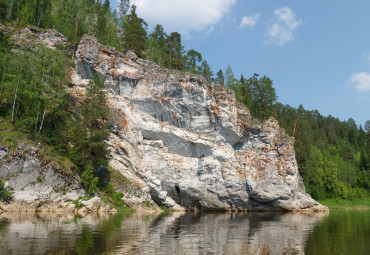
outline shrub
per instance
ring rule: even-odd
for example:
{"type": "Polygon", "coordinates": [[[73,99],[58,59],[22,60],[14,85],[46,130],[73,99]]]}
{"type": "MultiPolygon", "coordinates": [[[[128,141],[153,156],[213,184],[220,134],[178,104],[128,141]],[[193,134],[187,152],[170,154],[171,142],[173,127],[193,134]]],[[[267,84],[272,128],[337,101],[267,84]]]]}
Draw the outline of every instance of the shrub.
{"type": "Polygon", "coordinates": [[[5,186],[4,182],[0,180],[0,200],[5,201],[9,201],[12,197],[12,193],[5,188],[5,186]]]}
{"type": "Polygon", "coordinates": [[[83,188],[90,194],[94,194],[97,190],[97,186],[99,179],[94,175],[93,168],[91,164],[89,164],[85,171],[82,173],[80,183],[83,188]]]}

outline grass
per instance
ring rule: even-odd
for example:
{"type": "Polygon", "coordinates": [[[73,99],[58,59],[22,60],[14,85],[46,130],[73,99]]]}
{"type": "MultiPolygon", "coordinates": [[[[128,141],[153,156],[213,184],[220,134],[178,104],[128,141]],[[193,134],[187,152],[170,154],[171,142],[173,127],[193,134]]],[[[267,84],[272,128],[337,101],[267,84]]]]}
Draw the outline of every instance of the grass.
{"type": "Polygon", "coordinates": [[[82,201],[86,201],[92,198],[91,196],[85,196],[83,197],[79,197],[79,198],[75,200],[69,199],[64,200],[64,202],[73,202],[75,205],[76,209],[79,209],[83,207],[83,204],[79,202],[82,200],[82,201]]]}
{"type": "MultiPolygon", "coordinates": [[[[42,144],[37,141],[32,140],[32,138],[28,136],[26,132],[24,132],[15,126],[10,123],[9,119],[0,117],[0,145],[7,147],[12,151],[14,151],[20,143],[24,142],[35,147],[41,151],[44,154],[43,161],[50,160],[55,162],[64,169],[66,173],[70,173],[72,169],[76,168],[74,164],[66,157],[61,155],[56,151],[54,147],[43,143],[42,144]]],[[[27,153],[27,150],[22,152],[27,153]]]]}
{"type": "Polygon", "coordinates": [[[336,198],[335,199],[331,199],[319,200],[318,202],[330,208],[331,209],[370,209],[370,198],[358,199],[353,199],[349,200],[336,198]]]}
{"type": "Polygon", "coordinates": [[[163,206],[159,206],[159,207],[163,212],[161,213],[170,213],[174,212],[174,209],[168,208],[163,206]]]}

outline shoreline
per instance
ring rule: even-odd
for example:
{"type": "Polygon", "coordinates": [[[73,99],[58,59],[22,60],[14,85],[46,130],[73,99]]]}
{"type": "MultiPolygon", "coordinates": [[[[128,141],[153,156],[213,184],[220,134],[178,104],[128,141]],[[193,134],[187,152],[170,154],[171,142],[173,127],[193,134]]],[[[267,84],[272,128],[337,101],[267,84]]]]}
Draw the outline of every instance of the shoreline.
{"type": "Polygon", "coordinates": [[[319,203],[326,206],[331,210],[370,210],[370,198],[366,198],[362,199],[345,200],[339,199],[332,199],[318,200],[319,203]]]}

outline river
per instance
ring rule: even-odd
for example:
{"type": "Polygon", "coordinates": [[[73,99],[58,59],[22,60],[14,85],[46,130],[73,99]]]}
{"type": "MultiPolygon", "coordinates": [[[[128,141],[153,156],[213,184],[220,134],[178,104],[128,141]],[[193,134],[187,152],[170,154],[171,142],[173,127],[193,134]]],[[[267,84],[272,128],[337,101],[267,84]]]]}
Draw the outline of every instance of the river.
{"type": "Polygon", "coordinates": [[[84,217],[65,214],[46,214],[42,213],[34,214],[0,214],[0,254],[131,254],[270,254],[365,254],[369,254],[370,248],[370,210],[341,210],[328,213],[305,214],[279,213],[175,213],[166,214],[137,212],[130,215],[120,213],[113,215],[88,215],[84,217]]]}

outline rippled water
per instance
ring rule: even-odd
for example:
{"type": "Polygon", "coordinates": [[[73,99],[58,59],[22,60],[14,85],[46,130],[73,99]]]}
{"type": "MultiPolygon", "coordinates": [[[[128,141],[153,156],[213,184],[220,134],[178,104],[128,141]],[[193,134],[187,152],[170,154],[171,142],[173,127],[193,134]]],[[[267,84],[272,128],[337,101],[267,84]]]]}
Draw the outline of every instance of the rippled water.
{"type": "Polygon", "coordinates": [[[179,213],[163,214],[135,213],[128,216],[123,214],[109,215],[89,215],[83,218],[72,215],[44,214],[0,214],[0,254],[369,254],[370,248],[370,211],[334,211],[330,213],[308,214],[245,213],[231,214],[201,213],[179,213]]]}

